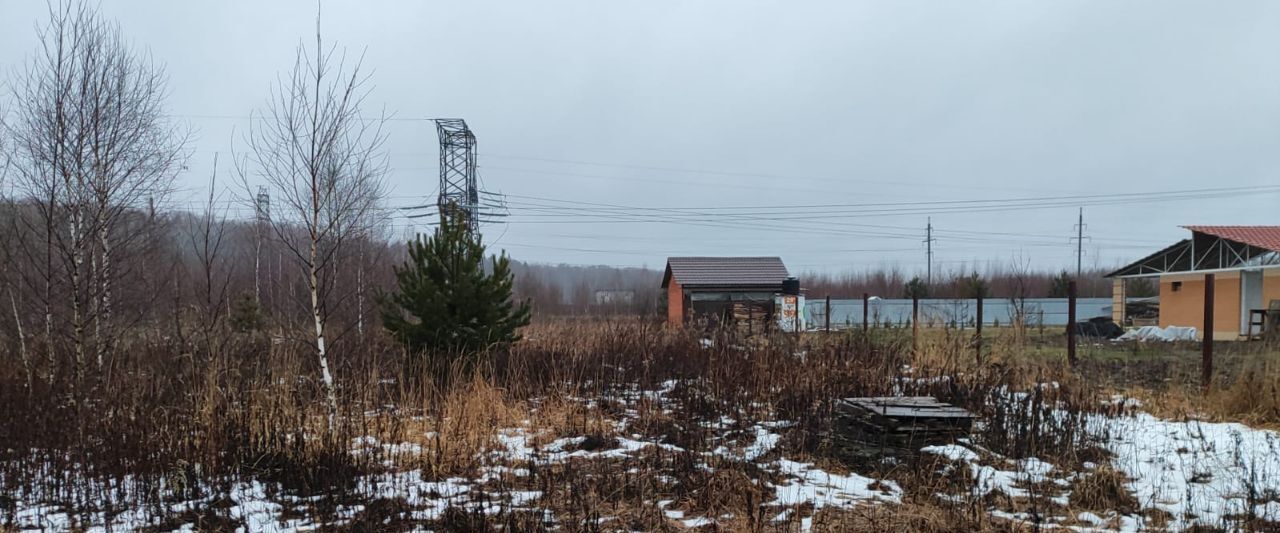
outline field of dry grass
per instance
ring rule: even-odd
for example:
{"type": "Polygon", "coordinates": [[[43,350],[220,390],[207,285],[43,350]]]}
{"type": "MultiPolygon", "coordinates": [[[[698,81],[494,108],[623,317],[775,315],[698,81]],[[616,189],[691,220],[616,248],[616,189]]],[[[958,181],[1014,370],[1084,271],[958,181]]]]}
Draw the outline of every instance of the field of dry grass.
{"type": "Polygon", "coordinates": [[[28,392],[18,368],[0,368],[0,528],[230,529],[449,530],[670,531],[688,529],[743,531],[1028,531],[1042,527],[1266,529],[1280,526],[1279,472],[1257,456],[1275,434],[1216,422],[1272,427],[1280,422],[1275,348],[1256,344],[1223,348],[1221,379],[1206,396],[1196,387],[1193,346],[1093,346],[1077,370],[1011,331],[992,333],[984,365],[976,365],[968,332],[934,331],[913,351],[909,330],[742,337],[728,332],[706,335],[624,318],[537,323],[512,349],[481,355],[475,365],[436,365],[432,376],[407,377],[402,350],[376,342],[343,346],[337,369],[341,415],[330,424],[309,351],[261,336],[228,334],[178,347],[161,340],[137,340],[108,372],[84,382],[38,380],[28,392]],[[849,458],[832,447],[833,400],[844,396],[927,395],[968,408],[980,417],[971,438],[901,457],[849,458]],[[1201,437],[1166,437],[1178,456],[1199,458],[1178,472],[1185,502],[1167,496],[1167,481],[1145,478],[1160,453],[1137,452],[1151,427],[1180,432],[1192,426],[1201,437]],[[1197,438],[1216,448],[1215,433],[1236,444],[1233,459],[1187,444],[1197,438]],[[1198,486],[1240,492],[1214,502],[1199,496],[1198,486]]]}

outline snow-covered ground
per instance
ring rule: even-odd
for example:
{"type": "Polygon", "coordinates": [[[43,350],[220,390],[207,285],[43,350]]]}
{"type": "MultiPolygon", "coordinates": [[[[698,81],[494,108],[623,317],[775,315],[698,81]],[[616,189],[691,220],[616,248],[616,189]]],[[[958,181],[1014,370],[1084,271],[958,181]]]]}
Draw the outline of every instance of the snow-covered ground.
{"type": "MultiPolygon", "coordinates": [[[[1025,513],[994,512],[997,516],[1076,529],[1130,531],[1161,529],[1180,531],[1196,525],[1226,528],[1248,517],[1280,524],[1280,437],[1274,431],[1255,429],[1241,424],[1162,420],[1141,412],[1129,416],[1113,417],[1089,415],[1086,425],[1089,433],[1100,438],[1103,447],[1114,455],[1109,464],[1129,479],[1126,486],[1136,499],[1141,511],[1130,515],[1079,513],[1075,516],[1031,516],[1025,513]]],[[[997,491],[1012,498],[1028,498],[1027,487],[1050,483],[1062,489],[1049,499],[1066,508],[1074,481],[1089,472],[1062,471],[1034,457],[1016,461],[998,457],[966,441],[952,445],[927,447],[922,451],[967,464],[976,482],[974,497],[997,491]]]]}
{"type": "Polygon", "coordinates": [[[1170,514],[1176,529],[1196,523],[1214,527],[1230,516],[1251,515],[1273,522],[1280,521],[1280,441],[1275,432],[1250,428],[1241,424],[1160,420],[1144,413],[1131,417],[1112,419],[1097,417],[1091,421],[1095,432],[1105,431],[1108,436],[1107,448],[1116,455],[1113,465],[1133,480],[1129,485],[1142,507],[1162,510],[1170,514]]]}
{"type": "MultiPolygon", "coordinates": [[[[743,425],[726,417],[708,424],[719,429],[707,451],[687,451],[658,437],[630,431],[636,412],[630,408],[615,424],[616,433],[602,446],[585,446],[587,436],[558,436],[528,425],[495,430],[492,447],[483,454],[477,477],[430,478],[411,459],[424,452],[419,444],[383,442],[368,436],[351,442],[352,455],[376,453],[385,459],[386,472],[360,477],[352,490],[364,500],[403,499],[415,521],[437,520],[450,506],[490,515],[518,511],[542,516],[543,523],[554,526],[556,521],[532,479],[536,470],[579,461],[615,462],[617,468],[639,464],[643,454],[693,454],[699,468],[711,470],[724,465],[749,465],[765,475],[766,501],[774,521],[810,529],[815,511],[861,505],[892,505],[902,500],[904,491],[896,482],[818,467],[811,458],[786,456],[780,444],[791,423],[774,420],[743,425]]],[[[1077,510],[1034,516],[1022,510],[991,506],[992,516],[1070,529],[1136,531],[1157,528],[1180,530],[1195,524],[1218,527],[1248,515],[1280,523],[1280,440],[1274,432],[1236,424],[1162,420],[1140,413],[1123,417],[1089,416],[1086,427],[1112,455],[1111,467],[1124,474],[1141,511],[1127,515],[1077,510]]],[[[1069,471],[1039,458],[1007,459],[965,439],[953,445],[927,447],[922,452],[951,460],[949,468],[968,468],[973,481],[969,494],[938,494],[940,500],[988,501],[993,492],[1014,501],[1031,497],[1030,491],[1050,487],[1053,509],[1069,509],[1073,484],[1099,465],[1086,464],[1083,471],[1069,471]]],[[[213,495],[170,503],[165,508],[145,507],[70,513],[56,494],[10,493],[9,511],[0,506],[0,517],[19,530],[60,530],[86,526],[115,530],[155,526],[181,512],[209,505],[213,495]]],[[[305,530],[317,526],[286,511],[308,499],[287,494],[262,482],[247,479],[219,492],[229,498],[229,515],[249,530],[305,530]]],[[[718,523],[732,516],[706,516],[690,506],[669,499],[649,502],[674,523],[691,528],[718,523]]],[[[619,395],[625,402],[665,402],[678,384],[669,382],[654,390],[632,391],[619,395]]],[[[85,493],[117,494],[115,501],[128,501],[129,480],[115,483],[76,479],[75,483],[102,485],[85,493]]],[[[349,505],[336,510],[339,521],[357,516],[365,505],[349,505]]],[[[602,515],[599,520],[607,530],[614,518],[602,515]]]]}

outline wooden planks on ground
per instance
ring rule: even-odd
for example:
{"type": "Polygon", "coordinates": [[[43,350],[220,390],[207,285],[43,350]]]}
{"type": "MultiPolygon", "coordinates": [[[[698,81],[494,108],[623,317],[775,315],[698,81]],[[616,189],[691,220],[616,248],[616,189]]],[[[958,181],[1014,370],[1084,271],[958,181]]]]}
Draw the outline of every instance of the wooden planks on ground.
{"type": "Polygon", "coordinates": [[[931,397],[864,397],[837,400],[835,406],[836,418],[831,442],[840,454],[865,458],[873,456],[913,454],[925,446],[945,444],[968,435],[972,426],[972,414],[961,408],[938,401],[931,397]]]}

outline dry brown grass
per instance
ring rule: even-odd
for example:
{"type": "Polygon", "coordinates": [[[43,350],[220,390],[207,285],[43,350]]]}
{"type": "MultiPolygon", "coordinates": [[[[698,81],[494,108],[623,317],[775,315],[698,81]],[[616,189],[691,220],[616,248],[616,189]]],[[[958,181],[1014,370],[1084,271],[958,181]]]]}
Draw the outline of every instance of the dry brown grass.
{"type": "Polygon", "coordinates": [[[1211,389],[1204,402],[1204,406],[1207,411],[1223,419],[1228,419],[1259,426],[1280,427],[1280,363],[1269,361],[1249,365],[1238,378],[1232,382],[1211,389]]]}
{"type": "Polygon", "coordinates": [[[531,411],[530,421],[533,428],[537,428],[537,443],[542,444],[559,438],[570,437],[588,437],[600,440],[608,440],[617,436],[616,417],[606,413],[606,409],[600,403],[608,403],[607,400],[598,400],[589,404],[562,394],[541,398],[537,402],[537,407],[531,411]]]}
{"type": "Polygon", "coordinates": [[[1129,480],[1125,475],[1109,465],[1103,464],[1089,472],[1072,485],[1069,501],[1073,508],[1091,511],[1104,516],[1109,512],[1117,512],[1123,514],[1135,514],[1139,509],[1139,503],[1127,487],[1129,480]]]}
{"type": "Polygon", "coordinates": [[[1198,379],[1187,378],[1184,372],[1170,371],[1165,377],[1154,379],[1160,385],[1136,384],[1111,379],[1105,390],[1107,395],[1115,395],[1134,399],[1140,402],[1140,410],[1167,419],[1196,419],[1219,422],[1239,422],[1258,428],[1280,429],[1280,365],[1272,360],[1279,352],[1271,352],[1267,345],[1254,344],[1260,351],[1251,357],[1249,362],[1241,363],[1219,376],[1207,392],[1199,386],[1198,379]]]}
{"type": "Polygon", "coordinates": [[[954,508],[929,504],[915,504],[908,503],[891,505],[861,505],[848,509],[825,508],[815,514],[812,527],[817,531],[837,531],[851,533],[878,533],[888,531],[913,531],[938,533],[985,532],[1026,532],[1035,530],[1031,526],[987,517],[982,515],[976,516],[961,512],[954,508]]]}
{"type": "MultiPolygon", "coordinates": [[[[968,331],[935,330],[913,354],[908,329],[795,337],[714,335],[705,349],[698,334],[635,320],[539,322],[513,349],[488,354],[488,364],[433,380],[406,376],[401,350],[381,344],[336,346],[341,416],[331,428],[311,355],[305,345],[275,345],[260,338],[230,334],[219,344],[137,345],[101,383],[57,383],[25,393],[17,369],[0,366],[0,490],[58,482],[32,474],[42,467],[105,479],[128,475],[145,490],[113,502],[121,507],[158,506],[181,498],[214,497],[229,482],[253,477],[291,495],[313,495],[322,499],[299,511],[326,528],[392,523],[396,528],[535,529],[546,526],[523,510],[488,517],[459,510],[437,521],[415,521],[395,498],[366,501],[352,490],[356,479],[395,470],[420,469],[425,480],[476,476],[499,447],[496,430],[520,428],[540,447],[559,437],[590,437],[587,446],[609,449],[611,440],[632,436],[679,446],[683,453],[650,448],[624,458],[576,460],[551,465],[511,464],[532,471],[528,477],[503,475],[485,485],[496,494],[517,490],[542,492],[536,506],[550,510],[565,531],[591,531],[600,521],[636,530],[674,530],[680,527],[656,507],[661,499],[690,516],[717,517],[723,530],[789,530],[810,515],[819,531],[1021,531],[1025,527],[989,518],[985,501],[943,503],[936,494],[962,494],[974,481],[965,468],[944,469],[941,463],[851,464],[826,452],[834,398],[894,394],[931,395],[971,408],[987,422],[973,439],[994,452],[1012,458],[1036,457],[1067,469],[1106,461],[1080,430],[1081,415],[1104,408],[1097,400],[1113,392],[1125,392],[1158,406],[1264,423],[1280,419],[1276,372],[1268,365],[1225,381],[1205,400],[1177,388],[1153,389],[1114,381],[1100,366],[1073,371],[1061,359],[1018,357],[1029,335],[998,334],[989,339],[986,365],[976,365],[968,331]],[[896,480],[905,491],[904,504],[835,509],[794,508],[790,523],[771,523],[784,508],[769,505],[776,476],[752,464],[704,456],[715,446],[747,434],[756,421],[790,420],[775,453],[837,473],[853,472],[896,480]],[[349,523],[338,519],[334,508],[357,502],[366,509],[349,523]],[[353,440],[376,437],[369,454],[351,454],[353,440]],[[414,444],[422,452],[406,454],[385,450],[380,445],[414,444]],[[1003,390],[1027,392],[1016,400],[992,402],[1003,390]],[[668,389],[663,402],[643,392],[668,389]]],[[[1071,507],[1098,510],[1127,505],[1122,478],[1102,466],[1078,482],[1071,507]]],[[[229,519],[224,511],[205,509],[193,516],[212,525],[229,519]]],[[[1006,510],[1048,507],[1042,500],[997,502],[1006,510]]],[[[73,502],[98,497],[65,489],[73,502]]]]}

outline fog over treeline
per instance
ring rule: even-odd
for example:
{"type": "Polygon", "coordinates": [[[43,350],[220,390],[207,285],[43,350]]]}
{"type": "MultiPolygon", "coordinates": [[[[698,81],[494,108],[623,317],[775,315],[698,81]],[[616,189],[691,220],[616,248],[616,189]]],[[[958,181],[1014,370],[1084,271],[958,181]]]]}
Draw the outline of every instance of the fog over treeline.
{"type": "MultiPolygon", "coordinates": [[[[216,207],[210,212],[171,211],[151,213],[133,210],[127,232],[141,237],[132,239],[117,265],[126,280],[116,297],[117,309],[131,310],[132,319],[162,324],[174,313],[228,313],[236,299],[259,293],[265,315],[285,317],[302,314],[307,293],[303,273],[289,263],[288,250],[253,222],[224,219],[216,207]],[[255,278],[255,256],[259,264],[255,278]]],[[[516,299],[531,301],[537,317],[592,314],[656,314],[665,303],[660,269],[525,262],[516,254],[511,257],[516,299]]],[[[381,237],[367,237],[353,241],[333,268],[339,283],[365,285],[352,293],[348,305],[334,306],[333,314],[351,323],[376,324],[376,294],[394,289],[393,267],[406,260],[405,242],[381,237]]],[[[24,250],[24,244],[42,243],[44,238],[15,229],[35,224],[33,203],[15,198],[0,206],[0,223],[16,238],[5,241],[3,264],[9,291],[18,304],[16,313],[24,324],[39,324],[43,311],[41,255],[24,250]]],[[[1038,271],[1014,263],[937,269],[928,296],[938,298],[971,297],[970,277],[976,272],[987,286],[989,298],[1054,297],[1054,280],[1061,272],[1038,271]]],[[[859,298],[863,293],[884,298],[901,298],[915,273],[901,268],[851,266],[840,273],[818,273],[793,270],[810,298],[859,298]]],[[[1110,295],[1110,284],[1099,270],[1087,270],[1080,280],[1080,297],[1104,297],[1110,295]]],[[[12,315],[0,328],[11,332],[16,326],[12,315]]],[[[54,286],[51,304],[62,303],[54,286]]],[[[503,253],[499,243],[489,249],[491,253],[503,253]]],[[[654,257],[655,264],[666,259],[654,257]]]]}

